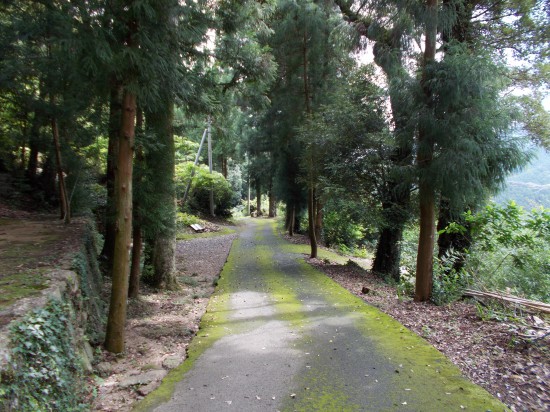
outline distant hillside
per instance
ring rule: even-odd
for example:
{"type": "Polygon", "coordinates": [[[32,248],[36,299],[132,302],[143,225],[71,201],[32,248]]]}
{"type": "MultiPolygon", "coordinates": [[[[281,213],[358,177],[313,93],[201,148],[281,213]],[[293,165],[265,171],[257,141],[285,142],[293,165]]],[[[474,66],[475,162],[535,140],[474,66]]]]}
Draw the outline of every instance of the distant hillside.
{"type": "Polygon", "coordinates": [[[503,204],[513,200],[519,205],[529,210],[535,207],[543,206],[550,209],[550,153],[541,148],[537,150],[537,158],[532,161],[524,170],[509,177],[507,181],[507,186],[505,190],[494,197],[494,201],[499,204],[503,204]]]}

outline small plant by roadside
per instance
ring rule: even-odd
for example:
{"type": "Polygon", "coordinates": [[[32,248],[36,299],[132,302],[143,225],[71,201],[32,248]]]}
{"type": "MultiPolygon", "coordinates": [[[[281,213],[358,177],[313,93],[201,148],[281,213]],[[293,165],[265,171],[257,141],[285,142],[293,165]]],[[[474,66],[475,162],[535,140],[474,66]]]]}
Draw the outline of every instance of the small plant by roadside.
{"type": "Polygon", "coordinates": [[[471,283],[471,275],[464,269],[457,270],[454,268],[455,262],[460,257],[451,250],[448,254],[434,261],[434,276],[432,294],[432,301],[439,306],[451,303],[461,298],[465,289],[469,287],[471,283]]]}

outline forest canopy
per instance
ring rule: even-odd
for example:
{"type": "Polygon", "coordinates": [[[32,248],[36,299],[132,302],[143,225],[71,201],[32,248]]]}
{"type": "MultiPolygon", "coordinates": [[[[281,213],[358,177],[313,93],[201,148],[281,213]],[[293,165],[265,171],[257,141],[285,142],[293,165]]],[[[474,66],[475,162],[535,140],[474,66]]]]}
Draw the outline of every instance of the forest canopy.
{"type": "MultiPolygon", "coordinates": [[[[415,301],[446,300],[440,296],[478,281],[495,288],[513,287],[515,292],[548,301],[549,267],[548,209],[520,213],[515,205],[498,208],[488,203],[504,187],[509,176],[527,166],[535,151],[543,158],[549,146],[549,114],[542,104],[549,91],[550,4],[542,0],[525,1],[431,0],[416,1],[324,0],[192,0],[75,0],[7,1],[0,6],[0,171],[11,184],[2,201],[54,210],[69,225],[72,216],[87,214],[96,220],[103,237],[102,266],[113,281],[106,344],[110,351],[123,352],[127,296],[138,296],[144,267],[148,283],[163,290],[179,289],[174,263],[178,216],[244,214],[275,216],[281,209],[287,234],[307,233],[314,259],[321,244],[372,257],[372,270],[388,281],[401,282],[404,271],[415,278],[415,301]],[[510,263],[493,254],[473,274],[473,264],[503,241],[497,229],[510,231],[510,263]],[[489,263],[510,271],[509,280],[489,263]]],[[[537,168],[538,181],[514,179],[548,187],[547,173],[537,168]]]]}

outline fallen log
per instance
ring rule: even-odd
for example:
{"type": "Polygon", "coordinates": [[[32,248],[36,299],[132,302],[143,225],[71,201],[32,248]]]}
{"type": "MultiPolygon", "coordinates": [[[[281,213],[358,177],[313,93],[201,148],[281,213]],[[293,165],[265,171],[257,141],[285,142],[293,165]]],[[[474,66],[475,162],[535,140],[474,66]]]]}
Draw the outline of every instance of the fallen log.
{"type": "Polygon", "coordinates": [[[494,292],[489,292],[479,291],[468,289],[464,291],[464,296],[473,297],[484,298],[488,298],[500,301],[501,302],[515,304],[521,306],[530,310],[543,313],[550,314],[550,304],[526,299],[506,294],[494,292]]]}

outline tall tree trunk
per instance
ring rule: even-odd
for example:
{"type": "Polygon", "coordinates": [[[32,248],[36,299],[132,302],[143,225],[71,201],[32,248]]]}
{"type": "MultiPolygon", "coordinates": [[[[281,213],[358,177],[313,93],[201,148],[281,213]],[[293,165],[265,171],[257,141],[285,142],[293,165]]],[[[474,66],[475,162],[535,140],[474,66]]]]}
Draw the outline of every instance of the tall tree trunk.
{"type": "Polygon", "coordinates": [[[69,200],[66,188],[64,173],[62,165],[61,152],[59,137],[59,132],[57,120],[55,117],[52,117],[51,124],[53,139],[55,153],[57,174],[59,191],[60,203],[60,214],[61,218],[66,224],[70,224],[70,209],[69,200]]]}
{"type": "Polygon", "coordinates": [[[416,273],[415,301],[426,301],[430,299],[432,291],[433,281],[433,252],[435,237],[435,198],[432,186],[422,181],[419,186],[420,218],[419,217],[420,231],[418,245],[418,249],[416,273]]]}
{"type": "Polygon", "coordinates": [[[295,223],[296,213],[296,209],[294,204],[287,206],[287,219],[288,219],[286,228],[287,228],[289,236],[293,236],[294,235],[295,223]]]}
{"type": "Polygon", "coordinates": [[[221,172],[225,179],[227,179],[228,175],[228,165],[227,158],[223,155],[221,155],[220,158],[221,172]]]}
{"type": "Polygon", "coordinates": [[[315,231],[315,191],[312,187],[308,189],[308,233],[310,241],[310,247],[311,251],[310,256],[312,258],[317,258],[317,241],[315,231]]]}
{"type": "Polygon", "coordinates": [[[276,200],[273,188],[273,180],[271,177],[270,184],[268,193],[269,201],[269,217],[271,218],[276,217],[276,208],[277,210],[276,200]]]}
{"type": "MultiPolygon", "coordinates": [[[[141,222],[139,222],[139,216],[136,216],[135,209],[134,210],[134,219],[132,239],[131,266],[129,278],[128,298],[135,298],[139,297],[141,268],[141,252],[143,244],[141,222]]],[[[134,203],[134,209],[136,206],[134,203]]]]}
{"type": "Polygon", "coordinates": [[[256,189],[256,213],[259,218],[262,214],[261,205],[261,185],[259,179],[256,179],[256,185],[255,183],[256,189]]]}
{"type": "MultiPolygon", "coordinates": [[[[133,199],[133,226],[131,264],[129,279],[129,283],[128,298],[137,298],[139,295],[140,284],[142,248],[143,244],[141,210],[140,212],[139,196],[136,196],[136,190],[134,190],[133,199]]],[[[134,189],[137,189],[143,180],[144,156],[142,147],[138,146],[136,150],[136,166],[134,169],[134,189]]],[[[136,114],[136,134],[142,133],[143,121],[143,111],[138,107],[136,114]]]]}
{"type": "Polygon", "coordinates": [[[118,145],[117,170],[115,181],[116,217],[116,233],[114,246],[112,280],[112,287],[105,342],[105,348],[109,351],[115,353],[123,352],[125,347],[125,328],[127,308],[129,264],[129,255],[131,247],[132,217],[132,184],[133,158],[135,131],[136,95],[125,89],[123,97],[123,105],[121,125],[121,134],[118,145]]]}
{"type": "Polygon", "coordinates": [[[175,174],[175,147],[172,123],[174,110],[172,98],[168,91],[163,99],[164,103],[162,108],[158,111],[146,113],[147,127],[156,135],[156,139],[159,144],[156,150],[149,152],[150,160],[147,165],[153,169],[150,174],[155,191],[154,195],[162,211],[159,215],[158,227],[154,232],[152,240],[153,253],[152,260],[154,269],[153,286],[169,290],[179,290],[179,285],[176,278],[175,262],[176,236],[176,211],[175,174]]]}
{"type": "Polygon", "coordinates": [[[114,241],[116,234],[115,219],[116,221],[115,196],[115,173],[118,154],[118,148],[121,124],[121,120],[122,104],[121,100],[122,96],[122,88],[119,82],[113,81],[111,86],[108,137],[108,151],[107,156],[106,179],[107,198],[105,214],[104,239],[103,247],[100,254],[105,264],[106,272],[110,272],[112,265],[112,261],[114,250],[114,241]]]}
{"type": "MultiPolygon", "coordinates": [[[[425,125],[420,124],[418,143],[419,149],[417,163],[420,172],[419,191],[420,217],[419,221],[420,229],[417,260],[416,277],[415,301],[427,301],[431,297],[433,281],[433,252],[435,237],[435,195],[434,190],[426,175],[425,169],[430,166],[433,157],[434,143],[425,125]]],[[[431,105],[430,99],[431,93],[426,78],[427,66],[435,60],[437,29],[437,14],[438,0],[427,0],[427,16],[425,45],[422,80],[421,80],[426,102],[429,110],[431,105]]]]}
{"type": "Polygon", "coordinates": [[[320,242],[322,236],[323,220],[323,215],[321,202],[317,199],[315,201],[315,231],[316,243],[320,242]]]}

